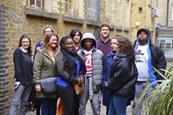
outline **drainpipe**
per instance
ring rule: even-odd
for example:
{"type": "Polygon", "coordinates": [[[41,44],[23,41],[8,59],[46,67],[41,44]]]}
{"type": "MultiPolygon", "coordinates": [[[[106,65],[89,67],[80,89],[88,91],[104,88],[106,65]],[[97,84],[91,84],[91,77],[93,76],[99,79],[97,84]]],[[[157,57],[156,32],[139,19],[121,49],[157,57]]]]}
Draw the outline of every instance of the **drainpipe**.
{"type": "Polygon", "coordinates": [[[169,0],[167,0],[167,9],[166,22],[166,27],[168,27],[169,17],[169,0]]]}

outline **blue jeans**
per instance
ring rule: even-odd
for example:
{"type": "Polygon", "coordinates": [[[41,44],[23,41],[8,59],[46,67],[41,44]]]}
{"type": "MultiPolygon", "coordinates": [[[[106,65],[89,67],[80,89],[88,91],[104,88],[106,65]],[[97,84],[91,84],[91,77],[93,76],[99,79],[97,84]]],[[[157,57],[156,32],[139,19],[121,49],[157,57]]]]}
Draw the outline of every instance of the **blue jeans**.
{"type": "Polygon", "coordinates": [[[41,115],[56,115],[56,109],[57,105],[56,107],[57,103],[57,99],[52,99],[54,98],[50,99],[45,99],[41,101],[41,115]]]}
{"type": "MultiPolygon", "coordinates": [[[[136,104],[140,96],[146,87],[146,82],[143,82],[137,81],[135,88],[135,96],[134,101],[132,107],[132,114],[135,115],[141,115],[142,113],[142,109],[144,100],[143,98],[137,108],[135,108],[136,106],[136,104]]],[[[145,96],[148,105],[149,107],[150,98],[150,94],[153,89],[152,87],[148,87],[148,89],[146,91],[146,98],[145,96]]]]}
{"type": "Polygon", "coordinates": [[[28,103],[28,99],[32,88],[32,84],[26,86],[21,84],[20,84],[18,88],[14,90],[12,102],[9,115],[16,115],[17,113],[17,109],[19,104],[20,106],[19,115],[25,115],[25,111],[27,103],[28,103]]]}
{"type": "Polygon", "coordinates": [[[126,108],[128,100],[128,96],[114,95],[112,95],[110,102],[109,108],[108,115],[126,115],[126,108]]]}

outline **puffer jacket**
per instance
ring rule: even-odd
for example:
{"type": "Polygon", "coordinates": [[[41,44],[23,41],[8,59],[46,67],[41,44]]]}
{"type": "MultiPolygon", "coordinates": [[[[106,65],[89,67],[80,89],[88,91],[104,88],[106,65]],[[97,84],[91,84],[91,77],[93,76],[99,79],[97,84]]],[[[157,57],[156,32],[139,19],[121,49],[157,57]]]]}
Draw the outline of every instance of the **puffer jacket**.
{"type": "Polygon", "coordinates": [[[114,61],[111,70],[110,74],[110,78],[105,84],[105,85],[109,91],[113,94],[125,96],[134,96],[135,92],[135,86],[137,79],[138,74],[136,66],[134,60],[126,56],[125,54],[117,53],[114,59],[114,61]]]}
{"type": "MultiPolygon", "coordinates": [[[[102,63],[103,53],[98,49],[96,49],[96,40],[94,36],[87,36],[87,34],[84,34],[84,35],[81,40],[81,48],[78,52],[79,56],[81,56],[84,61],[85,59],[84,49],[84,45],[83,41],[87,38],[88,39],[90,39],[94,41],[93,46],[92,52],[92,56],[93,72],[93,81],[94,85],[101,85],[102,81],[102,75],[103,67],[102,63]]],[[[89,32],[88,35],[90,35],[89,32]]]]}

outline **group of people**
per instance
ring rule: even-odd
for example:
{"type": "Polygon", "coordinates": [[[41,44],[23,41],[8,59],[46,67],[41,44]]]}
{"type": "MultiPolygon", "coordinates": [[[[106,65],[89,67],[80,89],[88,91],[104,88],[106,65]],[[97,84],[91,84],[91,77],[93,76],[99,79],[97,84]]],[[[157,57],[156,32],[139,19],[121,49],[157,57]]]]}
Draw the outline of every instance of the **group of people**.
{"type": "Polygon", "coordinates": [[[100,38],[97,39],[92,33],[83,33],[78,29],[71,30],[70,34],[62,37],[61,39],[56,35],[52,26],[48,25],[44,27],[43,32],[45,36],[44,41],[36,43],[34,55],[32,57],[31,44],[31,39],[25,35],[21,36],[18,47],[15,51],[13,56],[15,73],[15,83],[13,96],[10,111],[10,115],[17,115],[18,105],[20,105],[19,110],[19,115],[25,115],[28,98],[33,91],[37,102],[36,107],[37,111],[37,115],[54,115],[58,114],[57,109],[57,100],[61,98],[63,107],[62,115],[86,115],[86,106],[89,99],[93,114],[94,115],[100,115],[101,102],[106,107],[106,111],[105,115],[126,115],[126,107],[133,101],[132,110],[133,114],[140,115],[142,108],[142,102],[136,110],[136,102],[142,92],[146,88],[146,83],[148,80],[151,85],[147,92],[148,93],[158,85],[157,80],[162,78],[153,70],[155,68],[162,72],[162,70],[166,68],[166,61],[163,53],[161,49],[152,44],[150,31],[147,29],[140,29],[137,33],[137,40],[133,46],[132,43],[127,37],[119,35],[114,36],[110,39],[110,26],[104,23],[100,28],[100,38]],[[41,81],[47,78],[55,78],[56,91],[51,92],[45,92],[42,85],[41,81]],[[79,93],[76,92],[76,84],[79,84],[79,87],[84,89],[79,93]]]}

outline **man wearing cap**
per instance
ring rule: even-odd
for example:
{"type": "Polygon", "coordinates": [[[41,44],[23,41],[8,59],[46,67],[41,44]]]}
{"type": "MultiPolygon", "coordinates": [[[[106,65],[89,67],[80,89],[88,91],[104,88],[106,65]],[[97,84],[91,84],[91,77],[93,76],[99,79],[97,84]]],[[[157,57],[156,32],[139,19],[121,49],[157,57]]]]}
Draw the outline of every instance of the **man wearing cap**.
{"type": "Polygon", "coordinates": [[[138,70],[138,77],[136,85],[136,89],[134,101],[132,108],[133,108],[132,112],[136,115],[140,115],[142,110],[142,105],[143,101],[141,101],[139,107],[136,108],[138,109],[135,109],[136,103],[142,92],[146,87],[146,83],[148,80],[151,87],[148,88],[146,92],[147,101],[149,102],[149,94],[153,88],[155,88],[157,84],[157,80],[159,80],[163,79],[162,77],[157,74],[158,73],[154,71],[154,68],[164,74],[163,68],[164,70],[166,67],[166,60],[164,54],[160,48],[154,45],[151,41],[151,34],[149,30],[147,29],[139,29],[137,33],[137,40],[136,40],[134,45],[135,53],[135,60],[136,66],[138,70]]]}

